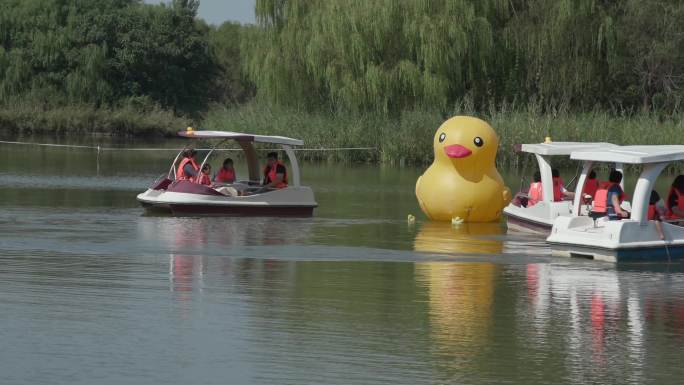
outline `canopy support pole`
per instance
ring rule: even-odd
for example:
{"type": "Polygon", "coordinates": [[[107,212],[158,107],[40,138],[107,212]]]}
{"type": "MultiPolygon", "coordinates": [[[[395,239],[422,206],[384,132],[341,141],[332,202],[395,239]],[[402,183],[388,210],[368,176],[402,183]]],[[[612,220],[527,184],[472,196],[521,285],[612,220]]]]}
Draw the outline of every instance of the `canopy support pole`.
{"type": "Polygon", "coordinates": [[[543,156],[538,154],[534,154],[538,162],[541,178],[543,196],[542,200],[549,203],[554,201],[554,195],[552,171],[551,166],[547,159],[543,156]]]}
{"type": "Polygon", "coordinates": [[[296,158],[295,154],[291,147],[283,144],[282,147],[285,151],[289,159],[292,171],[292,179],[294,187],[300,187],[300,175],[298,162],[296,158]]]}
{"type": "Polygon", "coordinates": [[[648,220],[647,213],[650,196],[651,191],[657,178],[663,170],[668,164],[668,162],[663,162],[661,163],[645,164],[644,169],[639,177],[635,188],[631,215],[631,219],[638,221],[641,225],[645,225],[648,220]]]}
{"type": "Polygon", "coordinates": [[[593,164],[592,160],[584,162],[582,171],[577,184],[575,188],[575,192],[573,206],[573,216],[579,216],[581,211],[580,209],[584,198],[582,193],[585,185],[587,176],[591,171],[593,164]]]}

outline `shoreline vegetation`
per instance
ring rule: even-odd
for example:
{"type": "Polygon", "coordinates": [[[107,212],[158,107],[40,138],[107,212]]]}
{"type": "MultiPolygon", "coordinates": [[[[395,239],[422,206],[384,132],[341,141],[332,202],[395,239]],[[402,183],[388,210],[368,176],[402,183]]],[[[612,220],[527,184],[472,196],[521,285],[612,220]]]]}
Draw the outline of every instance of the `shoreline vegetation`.
{"type": "Polygon", "coordinates": [[[379,162],[421,165],[432,163],[433,153],[432,139],[435,132],[448,116],[469,115],[480,117],[490,123],[498,133],[500,142],[497,160],[498,166],[512,168],[527,167],[534,159],[517,156],[513,149],[515,144],[542,142],[548,136],[555,141],[580,141],[609,142],[626,145],[635,144],[666,144],[681,143],[684,130],[684,117],[680,114],[636,113],[622,113],[597,110],[579,113],[561,109],[544,113],[539,106],[527,105],[522,108],[506,107],[492,108],[484,113],[476,112],[471,102],[458,103],[450,113],[421,110],[404,111],[393,117],[375,113],[330,113],[299,111],[291,108],[260,104],[254,102],[232,107],[215,106],[208,111],[199,124],[162,109],[154,109],[142,112],[133,107],[114,109],[97,109],[87,106],[68,106],[50,110],[27,106],[0,109],[0,126],[3,130],[26,136],[33,134],[62,136],[75,135],[97,135],[139,137],[173,137],[189,125],[199,129],[226,130],[259,134],[288,136],[304,140],[306,149],[369,148],[373,150],[307,151],[300,155],[302,159],[353,162],[379,162]]]}
{"type": "Polygon", "coordinates": [[[369,151],[353,151],[305,152],[304,159],[349,161],[354,162],[385,162],[399,164],[430,164],[433,158],[433,136],[437,129],[448,117],[456,115],[470,115],[479,117],[490,123],[498,133],[500,142],[497,163],[499,167],[525,167],[537,161],[531,158],[518,156],[513,148],[515,144],[543,142],[548,135],[555,141],[582,141],[609,142],[626,145],[641,144],[666,144],[681,143],[684,130],[684,118],[680,115],[648,113],[627,114],[614,113],[598,110],[581,113],[558,110],[548,113],[540,113],[540,108],[530,105],[517,109],[501,107],[479,114],[470,103],[459,103],[449,114],[422,110],[404,111],[396,117],[368,113],[362,114],[346,114],[314,113],[294,110],[289,108],[263,106],[258,104],[249,104],[236,108],[216,108],[209,111],[201,128],[245,131],[260,134],[284,135],[303,139],[307,148],[330,148],[371,147],[376,149],[369,151]]]}
{"type": "Polygon", "coordinates": [[[257,25],[224,24],[212,27],[197,17],[198,0],[173,0],[169,4],[153,5],[137,0],[6,0],[0,12],[0,131],[13,135],[50,134],[61,136],[89,134],[142,137],[169,137],[188,126],[290,136],[303,139],[307,148],[373,147],[368,151],[306,151],[304,159],[423,164],[431,162],[433,133],[445,119],[455,115],[473,115],[488,121],[500,135],[499,165],[505,167],[525,167],[511,149],[515,143],[543,141],[547,135],[555,141],[603,141],[621,144],[656,144],[681,143],[684,130],[684,24],[684,3],[668,0],[627,0],[623,2],[532,0],[525,2],[503,0],[355,1],[352,8],[342,2],[269,0],[256,0],[257,25]]]}

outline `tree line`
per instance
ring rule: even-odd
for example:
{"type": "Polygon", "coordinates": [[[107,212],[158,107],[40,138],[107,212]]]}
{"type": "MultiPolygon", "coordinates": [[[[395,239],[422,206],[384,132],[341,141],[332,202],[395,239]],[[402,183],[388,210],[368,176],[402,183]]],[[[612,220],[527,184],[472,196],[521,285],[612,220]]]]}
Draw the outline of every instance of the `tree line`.
{"type": "Polygon", "coordinates": [[[596,106],[622,110],[679,110],[684,93],[684,2],[676,0],[377,0],[256,0],[258,26],[249,30],[249,37],[243,46],[246,74],[254,81],[259,94],[276,103],[321,108],[392,111],[419,107],[444,109],[464,97],[470,98],[481,108],[494,104],[522,104],[534,102],[544,106],[565,106],[576,109],[590,109],[596,106]]]}
{"type": "Polygon", "coordinates": [[[253,101],[321,112],[376,112],[387,115],[414,109],[445,111],[466,98],[480,109],[504,105],[523,106],[531,103],[548,108],[563,107],[579,111],[598,108],[606,110],[680,112],[684,94],[684,1],[672,0],[256,0],[257,25],[229,23],[211,27],[197,17],[198,0],[175,0],[167,5],[148,5],[139,0],[2,0],[0,14],[0,106],[26,103],[54,108],[65,105],[84,104],[99,107],[137,106],[142,109],[155,105],[185,116],[199,115],[213,104],[232,105],[253,101]]]}
{"type": "Polygon", "coordinates": [[[3,0],[0,11],[0,104],[7,105],[27,103],[54,107],[77,104],[85,104],[99,107],[136,106],[143,109],[154,104],[181,114],[189,114],[204,109],[212,98],[219,100],[223,94],[217,89],[229,85],[235,68],[225,66],[220,54],[235,55],[227,47],[238,42],[224,44],[214,36],[219,29],[210,27],[196,17],[199,2],[195,0],[176,0],[168,5],[148,5],[139,0],[3,0]],[[214,50],[213,43],[220,44],[229,51],[214,50]]]}

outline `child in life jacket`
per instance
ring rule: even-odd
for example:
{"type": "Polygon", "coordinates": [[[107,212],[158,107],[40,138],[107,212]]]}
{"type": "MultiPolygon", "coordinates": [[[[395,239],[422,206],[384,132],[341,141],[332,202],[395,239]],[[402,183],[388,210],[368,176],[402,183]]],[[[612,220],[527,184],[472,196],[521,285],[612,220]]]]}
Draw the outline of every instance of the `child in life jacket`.
{"type": "Polygon", "coordinates": [[[655,226],[658,233],[660,239],[663,240],[665,239],[664,232],[662,226],[662,220],[665,216],[666,211],[665,206],[656,190],[652,190],[650,195],[648,208],[647,215],[647,219],[655,221],[655,226]]]}
{"type": "Polygon", "coordinates": [[[593,200],[597,190],[599,186],[599,181],[596,177],[596,173],[593,169],[587,176],[584,187],[582,192],[582,196],[589,199],[593,200]]]}
{"type": "Polygon", "coordinates": [[[176,180],[191,180],[197,176],[199,168],[195,160],[196,150],[190,148],[183,150],[183,157],[179,164],[178,168],[176,172],[176,180]]]}
{"type": "Polygon", "coordinates": [[[541,176],[538,170],[533,176],[533,181],[530,185],[528,192],[527,208],[533,206],[541,200],[542,200],[543,190],[542,192],[541,176]]]}
{"type": "Polygon", "coordinates": [[[212,185],[211,184],[211,180],[209,175],[211,171],[211,165],[207,163],[208,164],[204,164],[199,175],[196,180],[196,183],[208,186],[212,185]]]}
{"type": "Polygon", "coordinates": [[[235,171],[233,165],[233,160],[230,158],[226,158],[223,163],[222,167],[216,175],[214,181],[218,183],[231,184],[235,182],[236,176],[235,171]]]}
{"type": "Polygon", "coordinates": [[[616,170],[612,170],[609,175],[609,181],[601,183],[595,194],[594,205],[592,211],[596,213],[603,213],[607,215],[611,221],[629,217],[629,213],[621,208],[621,204],[625,196],[620,184],[622,180],[622,173],[616,170]]]}
{"type": "Polygon", "coordinates": [[[570,199],[574,199],[574,192],[569,191],[565,188],[563,179],[560,176],[559,170],[554,168],[552,171],[552,176],[554,197],[554,201],[558,202],[565,198],[570,199]]]}
{"type": "Polygon", "coordinates": [[[667,211],[666,215],[668,219],[675,219],[684,218],[684,175],[678,175],[673,182],[667,197],[666,204],[667,211]]]}

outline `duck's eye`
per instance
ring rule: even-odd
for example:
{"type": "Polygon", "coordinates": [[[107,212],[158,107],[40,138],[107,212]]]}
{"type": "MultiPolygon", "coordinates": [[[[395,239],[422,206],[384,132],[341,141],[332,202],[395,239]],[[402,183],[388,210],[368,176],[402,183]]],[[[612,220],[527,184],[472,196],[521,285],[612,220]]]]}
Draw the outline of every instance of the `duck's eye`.
{"type": "Polygon", "coordinates": [[[444,141],[446,137],[446,134],[445,133],[441,133],[439,136],[439,141],[440,143],[444,141]]]}
{"type": "Polygon", "coordinates": [[[474,143],[477,147],[481,147],[484,143],[482,139],[479,137],[475,137],[474,139],[474,143]]]}

